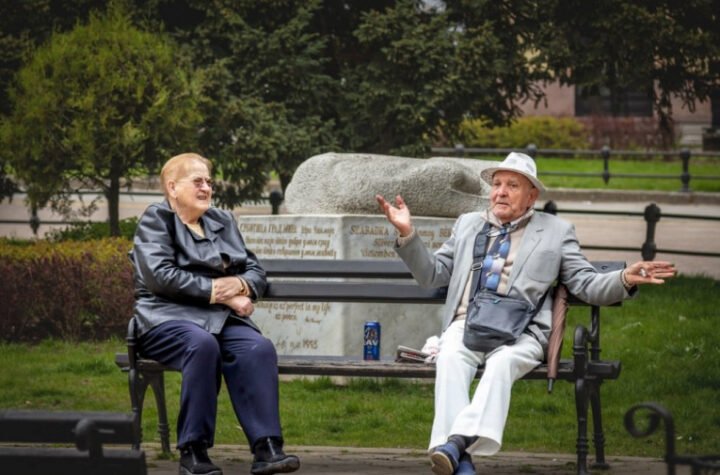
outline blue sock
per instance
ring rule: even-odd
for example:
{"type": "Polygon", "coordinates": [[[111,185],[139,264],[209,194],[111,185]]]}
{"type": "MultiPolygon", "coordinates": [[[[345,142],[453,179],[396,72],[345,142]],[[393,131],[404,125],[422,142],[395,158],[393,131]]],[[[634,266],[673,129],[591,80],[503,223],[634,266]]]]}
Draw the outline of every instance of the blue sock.
{"type": "Polygon", "coordinates": [[[472,462],[472,458],[467,452],[463,452],[460,459],[457,469],[455,471],[455,475],[475,475],[476,473],[475,467],[472,462]]]}

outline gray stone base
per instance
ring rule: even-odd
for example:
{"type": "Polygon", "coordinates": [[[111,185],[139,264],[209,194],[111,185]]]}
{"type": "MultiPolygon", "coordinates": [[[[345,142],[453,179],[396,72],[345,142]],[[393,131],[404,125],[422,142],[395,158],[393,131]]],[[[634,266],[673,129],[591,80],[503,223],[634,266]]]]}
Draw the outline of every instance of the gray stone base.
{"type": "MultiPolygon", "coordinates": [[[[381,323],[381,356],[393,357],[399,344],[420,348],[429,336],[440,334],[440,305],[374,304],[303,302],[258,302],[253,318],[266,336],[274,342],[280,354],[363,356],[363,329],[365,321],[376,320],[381,323]]],[[[256,253],[262,262],[263,258],[337,259],[399,259],[392,247],[395,239],[395,230],[382,215],[282,215],[278,216],[238,216],[239,226],[249,249],[256,253]]],[[[431,249],[438,249],[450,236],[454,218],[413,218],[416,229],[431,249]]]]}

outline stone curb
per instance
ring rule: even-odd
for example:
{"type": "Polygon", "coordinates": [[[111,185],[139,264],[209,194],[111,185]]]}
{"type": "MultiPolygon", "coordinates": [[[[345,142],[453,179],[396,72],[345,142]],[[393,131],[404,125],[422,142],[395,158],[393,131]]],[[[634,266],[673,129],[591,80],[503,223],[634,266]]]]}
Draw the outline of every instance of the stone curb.
{"type": "Polygon", "coordinates": [[[541,200],[566,201],[624,202],[650,202],[671,204],[720,205],[720,193],[706,192],[671,192],[653,191],[584,189],[550,188],[541,196],[541,200]]]}
{"type": "MultiPolygon", "coordinates": [[[[378,448],[322,446],[299,446],[287,445],[286,452],[300,456],[301,464],[300,473],[343,475],[367,475],[430,474],[430,465],[425,450],[404,448],[378,448]]],[[[478,473],[491,473],[495,475],[511,475],[531,473],[538,475],[574,475],[576,471],[576,458],[574,454],[531,453],[525,452],[501,452],[493,457],[481,457],[475,460],[478,473]]],[[[607,456],[606,460],[610,465],[610,473],[617,475],[658,475],[666,473],[667,467],[660,458],[619,456],[607,456]]],[[[252,460],[252,456],[246,447],[241,445],[220,445],[210,449],[210,455],[215,462],[221,466],[226,474],[246,473],[252,460]]],[[[175,475],[177,471],[177,455],[171,460],[159,458],[159,443],[142,444],[147,456],[149,475],[175,475]]],[[[591,464],[594,458],[590,456],[588,460],[591,464]]]]}

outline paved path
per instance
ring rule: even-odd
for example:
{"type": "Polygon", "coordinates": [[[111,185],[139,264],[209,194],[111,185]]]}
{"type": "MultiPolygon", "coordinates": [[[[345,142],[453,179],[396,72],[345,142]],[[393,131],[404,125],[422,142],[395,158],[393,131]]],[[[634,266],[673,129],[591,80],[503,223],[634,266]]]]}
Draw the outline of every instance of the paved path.
{"type": "MultiPolygon", "coordinates": [[[[559,217],[574,223],[581,246],[622,247],[639,249],[636,251],[604,251],[584,249],[585,255],[592,260],[623,260],[630,263],[641,259],[640,247],[646,239],[647,225],[642,216],[584,214],[568,212],[568,210],[581,211],[601,211],[643,213],[650,202],[635,202],[556,201],[559,217]]],[[[720,254],[720,220],[687,219],[664,217],[657,224],[654,240],[658,250],[687,250],[720,254]]],[[[680,273],[688,275],[706,275],[720,280],[720,258],[682,255],[658,252],[654,260],[666,260],[675,263],[680,273]]],[[[720,204],[684,204],[658,203],[661,213],[667,215],[707,216],[720,217],[720,204]]]]}
{"type": "MultiPolygon", "coordinates": [[[[297,474],[370,475],[390,475],[411,474],[432,475],[426,454],[422,451],[406,449],[376,449],[366,448],[289,446],[285,452],[300,456],[301,467],[297,474]]],[[[570,454],[534,454],[515,452],[502,452],[496,456],[480,459],[476,464],[477,474],[509,475],[513,474],[570,475],[576,473],[575,456],[570,454]]],[[[606,471],[597,470],[593,472],[611,475],[658,475],[667,473],[667,467],[660,459],[654,458],[626,457],[606,457],[611,469],[606,471]]],[[[251,455],[247,449],[234,446],[221,446],[211,449],[210,454],[214,462],[222,468],[225,475],[248,474],[252,460],[251,455]]],[[[158,445],[149,443],[144,448],[147,454],[148,475],[176,475],[178,468],[178,462],[174,460],[161,460],[157,458],[158,445]]],[[[680,469],[675,473],[682,475],[691,473],[680,469]]]]}

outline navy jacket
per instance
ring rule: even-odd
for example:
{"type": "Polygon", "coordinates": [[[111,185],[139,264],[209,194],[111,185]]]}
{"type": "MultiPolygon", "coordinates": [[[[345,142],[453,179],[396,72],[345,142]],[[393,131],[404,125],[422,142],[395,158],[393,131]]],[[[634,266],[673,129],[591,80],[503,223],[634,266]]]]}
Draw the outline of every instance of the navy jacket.
{"type": "MultiPolygon", "coordinates": [[[[221,304],[209,304],[213,278],[232,275],[242,276],[253,290],[255,300],[263,296],[267,285],[265,272],[254,254],[247,250],[233,215],[228,211],[211,208],[200,218],[206,237],[202,238],[189,230],[165,201],[150,205],[140,219],[134,238],[134,244],[130,256],[134,266],[135,304],[134,314],[138,323],[139,336],[153,327],[168,320],[186,320],[194,322],[211,333],[219,333],[228,317],[238,318],[230,308],[221,304]]],[[[249,318],[239,318],[244,322],[257,328],[249,318]]]]}

